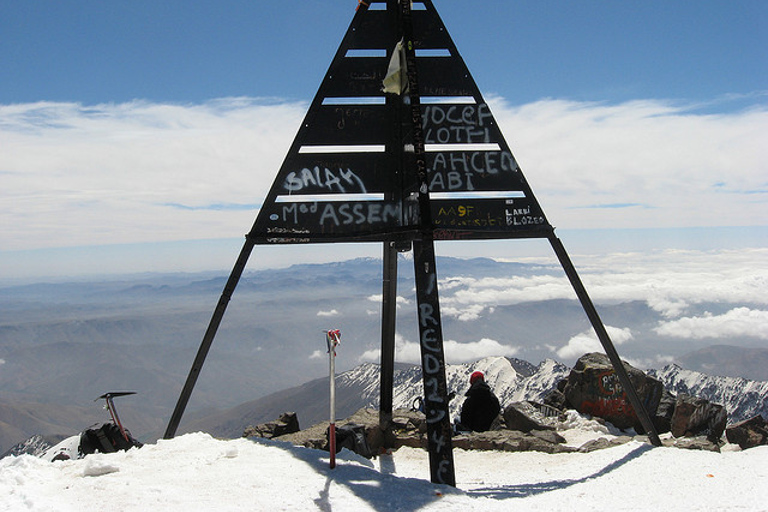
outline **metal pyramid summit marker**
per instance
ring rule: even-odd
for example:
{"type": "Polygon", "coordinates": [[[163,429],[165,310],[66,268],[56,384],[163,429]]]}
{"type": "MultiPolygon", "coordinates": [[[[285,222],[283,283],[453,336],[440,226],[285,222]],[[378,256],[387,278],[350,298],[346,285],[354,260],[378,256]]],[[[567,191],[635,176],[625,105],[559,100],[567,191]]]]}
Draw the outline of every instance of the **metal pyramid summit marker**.
{"type": "Polygon", "coordinates": [[[257,244],[412,239],[420,228],[419,196],[428,194],[434,239],[476,239],[530,237],[545,237],[551,228],[507,144],[491,112],[431,2],[415,3],[411,13],[413,34],[412,41],[419,98],[412,89],[401,94],[383,92],[383,85],[394,60],[406,67],[405,56],[396,50],[403,37],[401,9],[398,2],[370,2],[370,7],[363,6],[357,12],[325,76],[249,235],[257,244]],[[427,192],[420,189],[411,107],[418,100],[421,125],[427,192]]]}
{"type": "Polygon", "coordinates": [[[493,116],[450,37],[431,0],[362,0],[252,227],[222,293],[167,428],[165,438],[173,438],[229,301],[255,245],[355,242],[383,242],[383,275],[380,422],[385,430],[392,420],[397,268],[397,251],[413,250],[430,471],[432,482],[455,485],[442,327],[433,240],[474,240],[547,237],[613,366],[628,399],[653,444],[661,445],[657,433],[572,263],[528,185],[493,116]]]}

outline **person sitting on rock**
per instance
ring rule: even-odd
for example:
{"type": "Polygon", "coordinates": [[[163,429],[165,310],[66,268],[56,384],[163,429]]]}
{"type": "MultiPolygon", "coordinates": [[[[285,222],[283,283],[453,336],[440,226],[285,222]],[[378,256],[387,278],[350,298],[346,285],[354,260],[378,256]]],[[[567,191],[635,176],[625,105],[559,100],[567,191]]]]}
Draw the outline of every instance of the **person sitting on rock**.
{"type": "Polygon", "coordinates": [[[468,430],[480,432],[489,430],[492,424],[499,414],[500,410],[500,405],[499,401],[489,386],[485,381],[483,373],[479,371],[474,371],[470,377],[470,388],[465,394],[466,398],[462,406],[460,418],[460,424],[457,426],[458,430],[468,430]]]}

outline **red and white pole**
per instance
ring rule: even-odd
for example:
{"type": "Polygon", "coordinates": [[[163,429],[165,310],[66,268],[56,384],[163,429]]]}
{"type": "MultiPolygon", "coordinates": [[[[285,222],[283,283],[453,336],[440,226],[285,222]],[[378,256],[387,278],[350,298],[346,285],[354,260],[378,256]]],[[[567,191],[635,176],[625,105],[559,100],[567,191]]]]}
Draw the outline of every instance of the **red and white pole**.
{"type": "Polygon", "coordinates": [[[335,368],[336,346],[340,344],[340,340],[341,334],[339,329],[326,331],[326,339],[328,347],[330,371],[330,415],[329,438],[330,464],[330,468],[334,469],[336,465],[336,446],[335,423],[335,368]]]}

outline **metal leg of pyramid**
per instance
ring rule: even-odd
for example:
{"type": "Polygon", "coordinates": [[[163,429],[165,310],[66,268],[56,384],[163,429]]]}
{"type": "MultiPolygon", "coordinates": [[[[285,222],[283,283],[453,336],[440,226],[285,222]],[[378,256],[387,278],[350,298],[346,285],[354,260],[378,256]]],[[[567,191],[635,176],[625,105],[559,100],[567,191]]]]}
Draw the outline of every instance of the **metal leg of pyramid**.
{"type": "Polygon", "coordinates": [[[414,265],[418,308],[418,315],[424,391],[424,406],[426,416],[431,482],[455,486],[455,473],[452,449],[452,430],[448,405],[444,352],[435,263],[434,245],[431,238],[425,240],[417,240],[413,242],[414,265]]]}
{"type": "Polygon", "coordinates": [[[553,232],[549,237],[550,242],[594,329],[606,353],[609,358],[629,401],[652,444],[656,446],[661,446],[661,442],[647,410],[638,395],[611,340],[566,251],[561,241],[553,232]]]}
{"type": "Polygon", "coordinates": [[[174,437],[196,382],[232,295],[237,285],[255,244],[247,237],[245,242],[222,293],[204,336],[195,359],[164,435],[164,439],[170,439],[174,437]]]}
{"type": "Polygon", "coordinates": [[[394,242],[384,241],[383,246],[383,284],[381,348],[379,425],[385,433],[390,428],[393,409],[393,392],[396,315],[397,280],[397,249],[394,242]]]}

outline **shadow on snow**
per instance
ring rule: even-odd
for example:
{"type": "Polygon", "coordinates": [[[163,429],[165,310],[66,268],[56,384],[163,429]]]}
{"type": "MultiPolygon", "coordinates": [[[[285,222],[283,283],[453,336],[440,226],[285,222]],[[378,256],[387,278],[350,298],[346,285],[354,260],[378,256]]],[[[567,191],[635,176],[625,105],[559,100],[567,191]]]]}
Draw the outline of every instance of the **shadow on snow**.
{"type": "Polygon", "coordinates": [[[282,449],[308,464],[318,473],[326,477],[325,484],[313,501],[321,512],[332,512],[332,484],[344,486],[374,509],[384,511],[415,511],[429,504],[440,500],[442,495],[463,495],[476,498],[508,499],[528,497],[559,490],[603,476],[638,458],[654,447],[647,445],[638,446],[621,458],[610,463],[600,470],[582,478],[480,488],[465,491],[445,485],[432,484],[428,479],[409,478],[396,475],[392,455],[382,455],[377,458],[380,468],[376,468],[373,462],[346,450],[336,455],[339,463],[334,470],[329,467],[329,453],[319,450],[295,446],[289,443],[275,440],[252,439],[253,442],[282,449]],[[343,464],[344,460],[356,462],[348,465],[343,464]]]}
{"type": "Polygon", "coordinates": [[[578,479],[556,480],[524,484],[520,484],[505,486],[506,485],[472,489],[466,492],[467,495],[475,497],[487,497],[497,499],[524,498],[567,488],[573,485],[583,483],[589,480],[599,478],[638,458],[648,451],[655,447],[645,444],[635,448],[621,458],[612,462],[600,470],[592,474],[578,479]]]}

